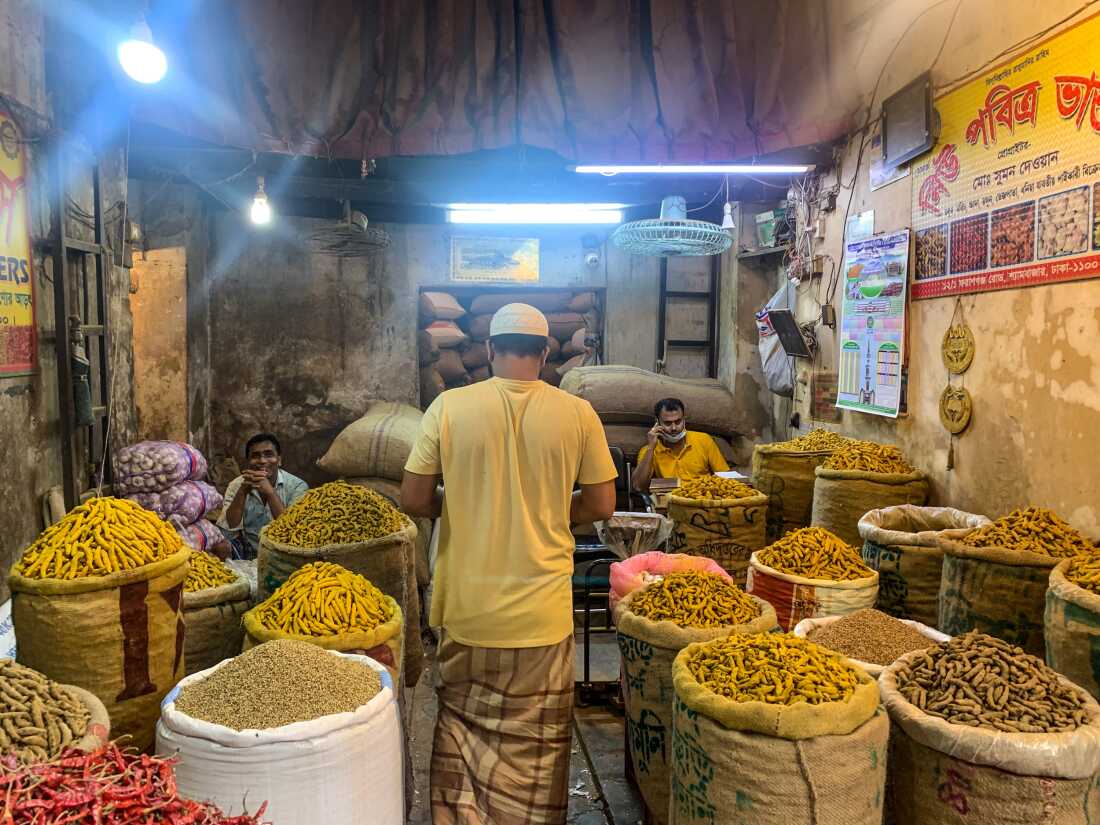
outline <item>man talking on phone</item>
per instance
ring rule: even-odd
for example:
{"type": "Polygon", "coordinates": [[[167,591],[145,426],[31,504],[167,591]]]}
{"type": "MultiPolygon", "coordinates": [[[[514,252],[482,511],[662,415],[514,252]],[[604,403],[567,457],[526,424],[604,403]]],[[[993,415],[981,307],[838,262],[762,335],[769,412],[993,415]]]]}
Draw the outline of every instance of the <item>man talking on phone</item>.
{"type": "Polygon", "coordinates": [[[654,409],[656,421],[648,433],[647,444],[638,454],[638,463],[631,478],[636,490],[647,492],[652,478],[676,478],[681,480],[730,470],[711,435],[687,429],[685,405],[678,398],[666,398],[657,402],[654,409]]]}

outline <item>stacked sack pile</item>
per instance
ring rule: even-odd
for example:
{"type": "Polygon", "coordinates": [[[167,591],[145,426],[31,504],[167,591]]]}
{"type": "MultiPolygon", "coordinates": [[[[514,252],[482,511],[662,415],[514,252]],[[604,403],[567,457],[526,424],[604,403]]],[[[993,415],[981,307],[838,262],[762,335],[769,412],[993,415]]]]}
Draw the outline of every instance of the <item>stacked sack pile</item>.
{"type": "Polygon", "coordinates": [[[733,396],[725,386],[713,379],[685,379],[656,374],[636,367],[617,365],[575,367],[563,378],[560,385],[563,390],[589,401],[603,424],[609,446],[620,448],[628,461],[635,462],[639,451],[646,445],[648,432],[654,424],[654,405],[658,400],[668,397],[679,398],[686,406],[688,429],[710,434],[728,463],[735,464],[734,449],[729,441],[745,430],[733,396]]]}
{"type": "Polygon", "coordinates": [[[444,390],[488,379],[491,375],[486,347],[492,315],[506,304],[517,302],[531,304],[546,314],[549,325],[549,358],[542,375],[544,381],[557,386],[567,372],[582,364],[588,352],[586,338],[598,335],[601,329],[601,316],[594,291],[491,292],[464,299],[465,305],[455,294],[439,291],[426,291],[420,294],[420,315],[419,352],[421,403],[425,408],[444,390]]]}
{"type": "Polygon", "coordinates": [[[172,524],[187,544],[199,551],[211,550],[225,540],[220,530],[207,517],[219,510],[224,502],[221,494],[211,485],[205,482],[207,463],[201,452],[188,443],[167,441],[144,441],[120,449],[114,454],[115,491],[172,524]]]}

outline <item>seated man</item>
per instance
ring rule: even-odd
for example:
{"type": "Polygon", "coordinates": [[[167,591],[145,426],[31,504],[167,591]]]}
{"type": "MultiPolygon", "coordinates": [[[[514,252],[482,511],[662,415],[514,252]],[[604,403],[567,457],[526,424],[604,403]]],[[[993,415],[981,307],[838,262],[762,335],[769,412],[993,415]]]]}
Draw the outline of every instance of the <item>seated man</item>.
{"type": "Polygon", "coordinates": [[[281,469],[281,447],[277,438],[269,433],[259,433],[248,440],[245,449],[247,469],[226,488],[223,511],[218,525],[234,545],[233,557],[255,559],[259,548],[259,534],[262,528],[300,498],[309,488],[305,481],[281,469]]]}
{"type": "Polygon", "coordinates": [[[686,430],[685,405],[678,398],[665,398],[657,402],[654,411],[656,422],[648,434],[648,444],[638,453],[638,464],[633,473],[632,479],[635,489],[643,492],[648,491],[652,477],[686,479],[730,470],[712,437],[704,433],[686,430]]]}

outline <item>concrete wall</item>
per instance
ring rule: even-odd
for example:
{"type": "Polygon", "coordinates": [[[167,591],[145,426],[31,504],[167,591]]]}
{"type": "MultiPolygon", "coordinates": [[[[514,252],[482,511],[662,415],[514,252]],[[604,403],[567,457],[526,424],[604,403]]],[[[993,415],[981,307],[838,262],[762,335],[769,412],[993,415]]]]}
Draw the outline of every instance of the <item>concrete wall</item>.
{"type": "MultiPolygon", "coordinates": [[[[937,501],[996,517],[1019,505],[1034,504],[1052,507],[1095,538],[1100,536],[1100,510],[1094,498],[1097,478],[1093,457],[1100,432],[1100,353],[1096,346],[1100,325],[1100,280],[966,296],[960,302],[977,341],[977,357],[962,381],[974,399],[973,424],[955,441],[953,469],[947,469],[951,439],[938,420],[938,399],[947,379],[938,349],[956,304],[952,298],[913,302],[910,308],[909,417],[896,421],[856,413],[843,412],[838,428],[849,434],[898,444],[916,464],[931,474],[937,501]]],[[[928,67],[947,31],[955,5],[929,2],[884,3],[856,0],[836,4],[834,21],[847,27],[848,54],[861,54],[854,76],[868,97],[891,49],[898,47],[883,76],[876,103],[928,67]],[[914,18],[919,21],[903,39],[903,31],[914,18]]],[[[974,70],[1010,46],[1049,27],[1079,7],[1077,1],[1055,0],[1040,4],[1011,0],[968,0],[962,4],[933,76],[938,85],[974,70]]],[[[874,209],[876,233],[910,226],[911,179],[907,178],[874,193],[869,191],[866,154],[856,177],[851,213],[874,209]]],[[[818,250],[841,259],[844,209],[850,192],[843,188],[837,211],[828,217],[826,238],[818,250]]],[[[823,369],[836,370],[835,336],[820,326],[823,369]]],[[[845,185],[853,178],[858,145],[852,145],[841,160],[845,185]]],[[[808,418],[809,373],[801,369],[798,410],[808,418]]],[[[817,306],[805,299],[800,308],[804,321],[816,316],[817,306]]],[[[785,421],[777,415],[776,431],[785,436],[785,421]]]]}
{"type": "Polygon", "coordinates": [[[134,320],[133,347],[135,383],[135,402],[138,428],[144,438],[171,440],[188,440],[187,337],[187,263],[185,246],[176,246],[150,250],[135,254],[131,276],[133,287],[131,302],[134,320]]]}
{"type": "MultiPolygon", "coordinates": [[[[267,428],[284,438],[286,466],[314,482],[322,478],[313,463],[342,428],[361,414],[369,398],[418,403],[416,339],[418,289],[448,283],[451,228],[443,226],[389,225],[390,245],[385,251],[369,259],[342,259],[310,253],[307,234],[322,223],[303,219],[282,219],[267,230],[255,230],[233,213],[219,212],[212,220],[212,241],[207,264],[210,342],[210,425],[208,453],[214,464],[239,453],[245,438],[254,431],[267,428]]],[[[632,258],[605,244],[597,268],[585,266],[580,231],[573,229],[531,232],[541,243],[540,287],[593,287],[607,289],[606,360],[654,369],[659,268],[657,259],[632,258]]],[[[190,363],[192,377],[202,368],[190,363]]],[[[191,313],[199,306],[191,295],[191,313]]]]}

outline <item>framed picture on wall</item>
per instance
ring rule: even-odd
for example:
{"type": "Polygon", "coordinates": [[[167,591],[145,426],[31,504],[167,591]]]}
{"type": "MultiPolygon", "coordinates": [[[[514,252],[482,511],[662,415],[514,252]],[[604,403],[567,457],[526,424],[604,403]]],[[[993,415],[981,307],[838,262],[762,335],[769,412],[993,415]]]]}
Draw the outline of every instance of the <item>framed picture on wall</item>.
{"type": "Polygon", "coordinates": [[[450,280],[454,282],[498,283],[537,283],[539,279],[539,239],[493,238],[467,238],[455,237],[451,243],[451,263],[450,280]]]}

